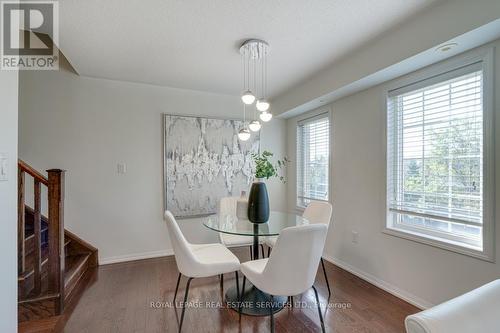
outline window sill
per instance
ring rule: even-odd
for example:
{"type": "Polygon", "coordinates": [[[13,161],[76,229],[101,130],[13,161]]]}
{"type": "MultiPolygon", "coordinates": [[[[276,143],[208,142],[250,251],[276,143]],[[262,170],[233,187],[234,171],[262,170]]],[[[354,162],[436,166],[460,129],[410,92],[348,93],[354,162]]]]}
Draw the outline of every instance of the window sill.
{"type": "Polygon", "coordinates": [[[495,263],[495,259],[492,250],[488,253],[487,249],[482,252],[474,249],[458,245],[453,243],[422,236],[418,234],[408,231],[404,231],[397,229],[386,227],[381,231],[388,235],[397,237],[409,240],[449,251],[476,258],[488,262],[495,263]]]}
{"type": "Polygon", "coordinates": [[[302,214],[303,214],[306,208],[307,207],[303,207],[298,205],[295,208],[295,213],[302,214]]]}

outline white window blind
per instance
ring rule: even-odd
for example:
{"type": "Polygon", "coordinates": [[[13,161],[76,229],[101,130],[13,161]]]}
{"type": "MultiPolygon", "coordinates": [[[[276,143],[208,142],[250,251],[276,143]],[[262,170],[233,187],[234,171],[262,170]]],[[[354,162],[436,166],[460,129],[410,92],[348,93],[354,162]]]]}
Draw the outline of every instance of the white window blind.
{"type": "Polygon", "coordinates": [[[297,136],[298,140],[297,147],[297,205],[300,207],[306,207],[311,200],[318,200],[327,201],[329,193],[329,145],[330,127],[328,114],[324,114],[298,122],[297,131],[297,136]]]}
{"type": "Polygon", "coordinates": [[[467,66],[388,93],[388,206],[389,212],[388,227],[395,229],[411,232],[482,251],[483,247],[483,147],[483,73],[480,63],[467,66]]]}

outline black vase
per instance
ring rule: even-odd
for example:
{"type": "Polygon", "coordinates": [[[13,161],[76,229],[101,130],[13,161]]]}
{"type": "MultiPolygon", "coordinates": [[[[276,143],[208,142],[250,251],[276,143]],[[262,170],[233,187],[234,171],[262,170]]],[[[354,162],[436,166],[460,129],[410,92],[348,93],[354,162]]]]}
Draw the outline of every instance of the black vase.
{"type": "Polygon", "coordinates": [[[248,218],[251,222],[256,223],[264,223],[268,221],[270,212],[269,209],[269,201],[267,189],[265,183],[260,181],[257,181],[252,184],[249,196],[248,203],[248,218]]]}

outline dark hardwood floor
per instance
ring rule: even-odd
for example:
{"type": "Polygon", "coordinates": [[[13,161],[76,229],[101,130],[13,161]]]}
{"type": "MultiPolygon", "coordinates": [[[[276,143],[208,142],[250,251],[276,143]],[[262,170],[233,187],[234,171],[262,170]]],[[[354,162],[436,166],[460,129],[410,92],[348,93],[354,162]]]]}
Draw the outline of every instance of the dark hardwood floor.
{"type": "MultiPolygon", "coordinates": [[[[173,297],[178,272],[173,256],[104,266],[99,267],[89,279],[89,284],[79,301],[59,322],[57,331],[69,333],[132,332],[177,332],[180,309],[169,307],[173,297]]],[[[331,264],[325,262],[332,289],[329,309],[322,308],[327,332],[378,332],[383,333],[404,332],[404,317],[419,310],[415,307],[331,264]]],[[[194,279],[191,285],[189,299],[193,306],[203,305],[198,308],[187,308],[182,332],[269,332],[269,317],[242,316],[241,321],[233,310],[224,308],[218,278],[194,279]],[[213,307],[205,307],[206,302],[213,307]]],[[[314,300],[314,294],[311,289],[303,295],[295,297],[295,302],[304,302],[306,306],[294,308],[286,308],[276,315],[276,332],[320,332],[319,319],[314,300]]],[[[322,303],[328,304],[328,293],[322,271],[318,271],[316,283],[322,303]]],[[[224,289],[235,285],[234,274],[227,274],[224,280],[224,289]]],[[[244,261],[248,260],[248,249],[239,249],[234,252],[244,261]]],[[[186,279],[182,279],[177,300],[182,300],[186,279]]]]}

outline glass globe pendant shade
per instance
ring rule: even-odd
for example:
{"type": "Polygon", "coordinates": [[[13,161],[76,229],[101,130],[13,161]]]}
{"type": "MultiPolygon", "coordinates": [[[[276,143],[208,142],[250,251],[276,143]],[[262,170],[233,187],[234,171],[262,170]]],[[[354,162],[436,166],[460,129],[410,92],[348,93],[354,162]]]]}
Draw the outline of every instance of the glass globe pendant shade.
{"type": "Polygon", "coordinates": [[[260,113],[260,118],[263,122],[267,122],[271,120],[272,118],[272,114],[269,112],[265,111],[260,113]]]}
{"type": "Polygon", "coordinates": [[[246,141],[250,138],[251,134],[249,130],[245,128],[244,128],[240,130],[238,134],[238,138],[242,141],[246,141]]]}
{"type": "Polygon", "coordinates": [[[248,126],[251,131],[256,132],[260,130],[261,129],[261,125],[259,121],[257,120],[253,120],[255,121],[250,122],[249,126],[248,126]]]}
{"type": "Polygon", "coordinates": [[[249,105],[250,105],[255,101],[255,97],[251,91],[249,89],[242,94],[241,98],[244,104],[249,105]]]}
{"type": "Polygon", "coordinates": [[[268,110],[270,106],[269,102],[265,99],[259,99],[258,101],[257,99],[256,106],[257,110],[263,112],[268,110]]]}

